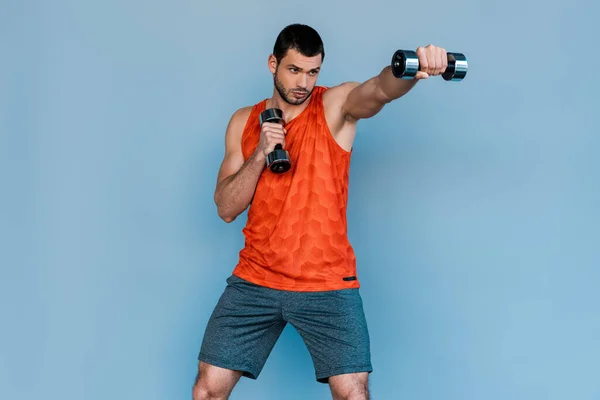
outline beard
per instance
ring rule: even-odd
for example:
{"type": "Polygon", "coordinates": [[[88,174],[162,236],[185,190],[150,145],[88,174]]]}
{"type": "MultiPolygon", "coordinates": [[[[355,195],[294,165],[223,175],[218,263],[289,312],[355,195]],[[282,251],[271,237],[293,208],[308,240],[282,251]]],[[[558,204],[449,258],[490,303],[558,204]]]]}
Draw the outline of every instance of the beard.
{"type": "Polygon", "coordinates": [[[309,91],[304,88],[296,88],[288,90],[284,87],[283,83],[279,80],[277,74],[277,70],[274,75],[274,84],[279,94],[284,101],[289,104],[294,105],[299,105],[305,102],[309,98],[312,93],[313,88],[309,91]],[[306,93],[306,96],[300,99],[295,98],[292,91],[306,93]]]}

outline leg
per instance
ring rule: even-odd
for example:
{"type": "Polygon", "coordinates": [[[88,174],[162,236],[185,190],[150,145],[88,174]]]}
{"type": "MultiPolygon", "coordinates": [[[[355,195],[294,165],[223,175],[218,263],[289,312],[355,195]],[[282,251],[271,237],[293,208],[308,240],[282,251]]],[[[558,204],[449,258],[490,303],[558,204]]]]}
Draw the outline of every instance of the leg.
{"type": "MultiPolygon", "coordinates": [[[[364,382],[366,376],[373,371],[370,358],[370,340],[361,297],[358,289],[345,289],[336,291],[287,293],[284,309],[284,316],[295,328],[303,339],[313,360],[317,382],[328,383],[333,376],[341,384],[348,384],[347,380],[364,382]]],[[[345,393],[342,389],[347,385],[336,385],[341,393],[345,393]]],[[[355,391],[364,391],[357,389],[351,389],[355,391]]]]}
{"type": "Polygon", "coordinates": [[[355,373],[338,375],[328,378],[333,400],[369,400],[368,378],[369,374],[365,372],[361,373],[355,373]]]}
{"type": "Polygon", "coordinates": [[[193,400],[227,400],[229,397],[234,387],[242,376],[242,371],[230,370],[210,365],[203,362],[199,362],[198,373],[193,389],[193,400]]]}
{"type": "Polygon", "coordinates": [[[214,309],[206,328],[198,358],[198,377],[194,386],[194,399],[226,399],[240,377],[244,376],[253,379],[257,379],[270,353],[286,324],[281,315],[280,301],[276,296],[276,291],[253,284],[232,275],[227,280],[227,286],[214,309]]]}

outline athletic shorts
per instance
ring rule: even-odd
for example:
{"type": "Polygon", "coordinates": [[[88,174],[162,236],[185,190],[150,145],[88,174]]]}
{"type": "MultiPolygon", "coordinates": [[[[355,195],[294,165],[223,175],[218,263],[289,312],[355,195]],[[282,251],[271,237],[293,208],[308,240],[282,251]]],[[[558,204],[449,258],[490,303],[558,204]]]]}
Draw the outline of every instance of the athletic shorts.
{"type": "Polygon", "coordinates": [[[242,371],[245,377],[257,379],[275,344],[288,322],[295,328],[302,338],[312,358],[317,382],[328,383],[328,378],[335,375],[360,372],[372,372],[369,335],[361,297],[357,288],[317,292],[297,292],[278,290],[257,285],[233,275],[227,279],[227,286],[218,301],[207,324],[198,359],[212,365],[232,370],[242,371]]]}

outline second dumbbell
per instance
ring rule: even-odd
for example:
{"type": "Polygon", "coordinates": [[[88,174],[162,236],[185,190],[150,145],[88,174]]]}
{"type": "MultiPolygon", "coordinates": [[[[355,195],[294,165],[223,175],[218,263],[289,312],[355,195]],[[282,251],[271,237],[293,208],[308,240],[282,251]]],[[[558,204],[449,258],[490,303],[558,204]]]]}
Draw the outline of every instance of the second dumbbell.
{"type": "MultiPolygon", "coordinates": [[[[409,50],[397,50],[394,54],[392,58],[391,66],[393,74],[396,78],[407,79],[413,79],[420,68],[417,52],[409,50]]],[[[464,79],[468,70],[468,63],[466,57],[461,53],[453,53],[447,52],[448,65],[442,76],[445,81],[460,81],[464,79]]]]}
{"type": "MultiPolygon", "coordinates": [[[[273,173],[284,173],[290,170],[291,164],[288,151],[284,150],[281,144],[277,144],[272,152],[268,154],[266,160],[267,166],[273,173]]],[[[277,123],[284,124],[283,114],[282,110],[275,108],[271,108],[263,111],[260,115],[260,126],[265,122],[277,123]]]]}

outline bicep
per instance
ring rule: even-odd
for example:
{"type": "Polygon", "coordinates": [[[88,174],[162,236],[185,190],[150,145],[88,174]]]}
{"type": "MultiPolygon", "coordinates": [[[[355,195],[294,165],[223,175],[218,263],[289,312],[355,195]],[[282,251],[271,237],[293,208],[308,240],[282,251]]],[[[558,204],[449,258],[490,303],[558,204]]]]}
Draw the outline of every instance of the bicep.
{"type": "Polygon", "coordinates": [[[239,151],[228,151],[225,155],[220,166],[217,178],[217,187],[226,179],[235,174],[239,171],[242,166],[244,162],[243,154],[239,151]]]}
{"type": "Polygon", "coordinates": [[[245,112],[242,110],[235,113],[232,117],[227,127],[225,135],[225,152],[218,173],[217,182],[217,186],[224,180],[238,172],[245,160],[243,155],[241,141],[242,134],[245,121],[244,116],[245,112]]]}
{"type": "Polygon", "coordinates": [[[384,106],[387,102],[379,84],[379,76],[376,76],[362,83],[352,85],[344,101],[343,107],[343,111],[346,117],[356,120],[370,118],[377,114],[384,106]]]}

